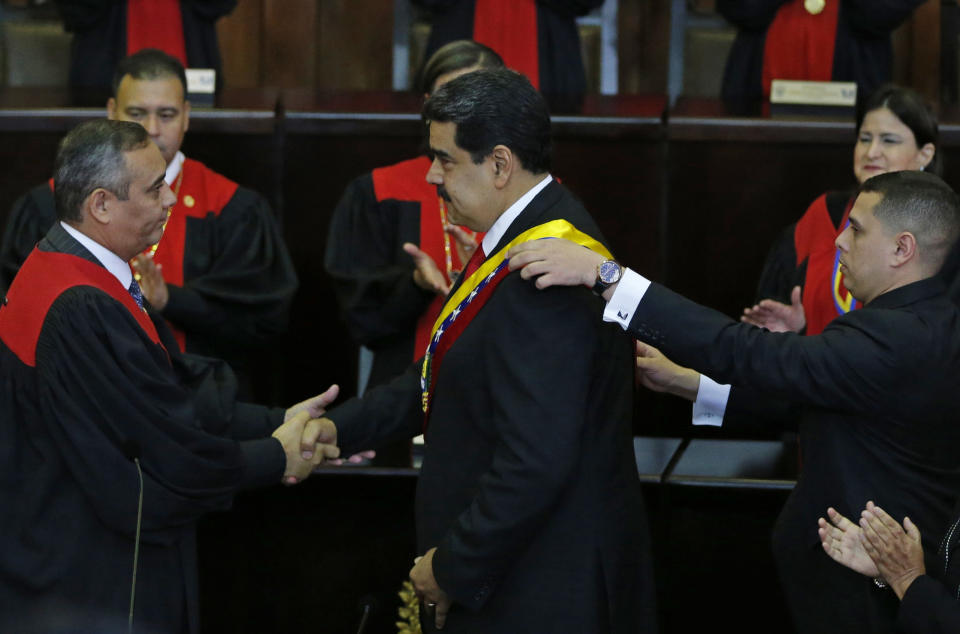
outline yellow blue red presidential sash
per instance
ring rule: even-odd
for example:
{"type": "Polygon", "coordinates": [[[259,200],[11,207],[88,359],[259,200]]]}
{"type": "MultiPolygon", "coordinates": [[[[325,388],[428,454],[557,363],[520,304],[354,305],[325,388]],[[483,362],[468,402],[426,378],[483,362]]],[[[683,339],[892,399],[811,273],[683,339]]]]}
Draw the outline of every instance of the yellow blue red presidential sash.
{"type": "MultiPolygon", "coordinates": [[[[857,308],[857,301],[850,293],[848,289],[842,284],[843,275],[840,269],[840,249],[836,249],[831,281],[832,283],[832,295],[835,307],[837,311],[837,316],[842,315],[857,308]]],[[[841,231],[849,225],[849,219],[847,219],[841,231]]]]}
{"type": "Polygon", "coordinates": [[[425,415],[424,428],[427,422],[432,395],[431,387],[436,383],[437,371],[445,354],[491,296],[496,287],[509,271],[506,254],[514,246],[527,241],[550,238],[564,238],[590,249],[608,258],[613,257],[604,246],[588,235],[579,231],[570,223],[565,220],[554,220],[527,230],[486,259],[447,299],[433,327],[430,340],[423,362],[421,374],[422,408],[425,415]]]}

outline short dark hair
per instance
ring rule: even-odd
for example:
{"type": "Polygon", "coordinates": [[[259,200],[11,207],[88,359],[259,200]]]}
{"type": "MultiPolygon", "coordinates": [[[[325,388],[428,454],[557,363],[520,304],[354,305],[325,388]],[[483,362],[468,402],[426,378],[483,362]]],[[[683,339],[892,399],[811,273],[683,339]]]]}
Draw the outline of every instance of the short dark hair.
{"type": "Polygon", "coordinates": [[[884,108],[890,110],[914,135],[917,147],[921,148],[928,143],[932,143],[936,150],[932,159],[924,170],[942,176],[942,159],[939,144],[938,120],[931,108],[923,97],[912,89],[892,84],[884,84],[859,105],[857,112],[856,131],[858,135],[864,119],[869,112],[884,108]]]}
{"type": "Polygon", "coordinates": [[[490,154],[495,146],[502,144],[510,149],[527,171],[537,174],[549,171],[552,149],[550,116],[544,99],[523,75],[505,68],[473,71],[442,85],[425,103],[422,115],[425,122],[451,122],[456,125],[455,144],[470,153],[472,160],[478,165],[490,154]]]}
{"type": "Polygon", "coordinates": [[[439,77],[446,74],[464,69],[476,67],[480,69],[501,68],[505,66],[501,57],[492,49],[487,46],[472,40],[456,40],[448,43],[436,50],[428,60],[419,74],[416,85],[419,92],[428,94],[433,92],[434,85],[439,77]]]}
{"type": "Polygon", "coordinates": [[[868,179],[859,188],[859,193],[879,193],[882,197],[873,210],[874,216],[893,232],[910,231],[917,239],[919,256],[936,270],[942,266],[947,254],[960,235],[960,197],[938,175],[917,171],[901,171],[881,174],[868,179]]]}
{"type": "Polygon", "coordinates": [[[126,200],[129,193],[130,177],[126,165],[124,153],[145,147],[150,143],[150,138],[145,129],[137,123],[103,119],[83,123],[69,132],[59,144],[54,172],[56,214],[59,220],[70,222],[82,222],[82,205],[89,195],[99,187],[112,192],[120,199],[126,200]]]}
{"type": "Polygon", "coordinates": [[[187,96],[187,83],[184,67],[178,59],[160,50],[148,48],[139,51],[119,61],[113,75],[112,92],[113,98],[117,98],[120,84],[124,76],[128,75],[137,80],[152,80],[167,77],[176,77],[182,85],[184,100],[187,96]]]}

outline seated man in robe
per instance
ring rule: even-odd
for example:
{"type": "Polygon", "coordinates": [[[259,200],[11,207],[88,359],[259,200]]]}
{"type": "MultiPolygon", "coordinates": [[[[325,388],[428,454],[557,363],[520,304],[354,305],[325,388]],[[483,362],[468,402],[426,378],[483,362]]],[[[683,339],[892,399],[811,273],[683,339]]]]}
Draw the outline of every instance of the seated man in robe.
{"type": "MultiPolygon", "coordinates": [[[[287,328],[289,305],[299,282],[274,216],[262,196],[225,178],[199,162],[185,157],[180,148],[189,125],[190,102],[186,100],[185,70],[177,60],[157,50],[146,49],[121,61],[114,76],[113,93],[107,104],[107,118],[141,123],[160,149],[167,165],[165,179],[177,199],[167,219],[163,242],[149,245],[134,261],[143,292],[152,309],[159,312],[173,328],[179,350],[225,359],[237,373],[242,396],[250,397],[256,347],[263,349],[287,328]]],[[[0,290],[6,289],[31,250],[55,222],[54,180],[33,189],[15,203],[0,245],[0,290]]]]}

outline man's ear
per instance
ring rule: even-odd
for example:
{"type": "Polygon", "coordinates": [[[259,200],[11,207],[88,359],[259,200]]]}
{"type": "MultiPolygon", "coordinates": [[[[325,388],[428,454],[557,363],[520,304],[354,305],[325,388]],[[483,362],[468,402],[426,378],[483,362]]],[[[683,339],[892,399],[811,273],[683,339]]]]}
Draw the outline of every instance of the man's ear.
{"type": "Polygon", "coordinates": [[[191,104],[189,100],[184,100],[183,112],[184,116],[184,133],[189,129],[189,125],[191,110],[191,104]]]}
{"type": "Polygon", "coordinates": [[[920,169],[925,169],[932,162],[936,152],[936,148],[933,143],[927,142],[919,151],[920,169]]]}
{"type": "Polygon", "coordinates": [[[509,181],[512,173],[516,166],[516,159],[509,148],[503,145],[497,145],[493,149],[491,154],[494,168],[494,184],[499,189],[505,187],[509,181]]]}
{"type": "Polygon", "coordinates": [[[84,209],[91,218],[98,223],[103,224],[109,224],[111,213],[110,204],[112,200],[115,200],[115,196],[105,189],[99,188],[91,193],[84,202],[84,209]]]}
{"type": "Polygon", "coordinates": [[[916,258],[917,254],[917,241],[914,235],[908,231],[904,231],[896,236],[895,247],[893,258],[892,266],[899,267],[916,258]]]}

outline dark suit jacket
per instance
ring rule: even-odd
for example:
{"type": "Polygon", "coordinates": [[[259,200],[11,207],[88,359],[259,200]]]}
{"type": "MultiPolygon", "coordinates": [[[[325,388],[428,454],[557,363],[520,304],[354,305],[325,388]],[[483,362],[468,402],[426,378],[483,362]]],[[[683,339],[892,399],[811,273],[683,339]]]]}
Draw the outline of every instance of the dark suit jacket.
{"type": "Polygon", "coordinates": [[[904,595],[898,615],[898,628],[906,634],[949,634],[960,632],[960,565],[956,562],[960,556],[960,504],[954,509],[954,519],[941,542],[934,567],[927,567],[927,574],[918,577],[909,587],[904,595]]]}
{"type": "MultiPolygon", "coordinates": [[[[632,367],[630,342],[615,328],[600,321],[601,304],[586,288],[555,288],[541,291],[511,272],[447,353],[438,371],[416,504],[418,546],[421,553],[436,545],[433,568],[438,584],[456,601],[444,632],[650,632],[656,629],[645,518],[631,442],[632,367]]],[[[420,407],[419,363],[404,375],[330,412],[345,452],[372,447],[388,439],[420,433],[423,417],[420,407]]],[[[528,228],[562,217],[590,235],[600,237],[591,217],[564,187],[554,182],[541,191],[509,228],[497,249],[528,228]]]]}
{"type": "Polygon", "coordinates": [[[940,282],[930,278],[887,292],[864,308],[837,318],[820,335],[807,337],[791,333],[773,333],[744,324],[696,304],[656,284],[651,285],[632,319],[629,332],[656,346],[676,362],[694,368],[719,381],[762,391],[803,406],[800,428],[802,467],[799,481],[779,517],[773,538],[775,555],[797,626],[801,632],[847,631],[855,626],[860,631],[892,631],[897,607],[893,593],[876,588],[872,581],[836,564],[821,551],[816,522],[829,506],[854,519],[870,499],[899,519],[908,514],[924,532],[926,553],[936,553],[936,540],[944,531],[960,482],[960,430],[955,397],[960,383],[960,311],[944,296],[940,282]]]}

